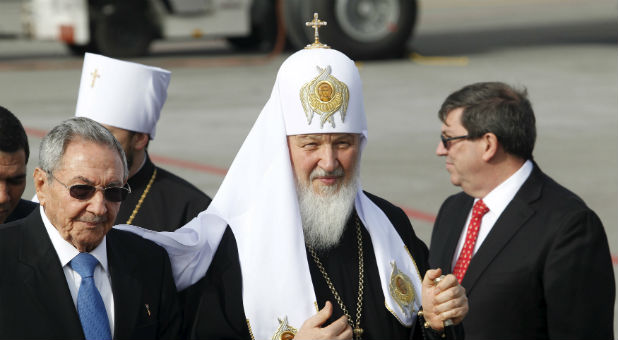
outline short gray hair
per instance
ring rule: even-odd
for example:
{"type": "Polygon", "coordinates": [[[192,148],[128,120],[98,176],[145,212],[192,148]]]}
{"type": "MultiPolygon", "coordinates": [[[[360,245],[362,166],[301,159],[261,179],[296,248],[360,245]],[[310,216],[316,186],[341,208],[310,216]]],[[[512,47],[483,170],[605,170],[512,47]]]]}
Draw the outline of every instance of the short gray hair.
{"type": "Polygon", "coordinates": [[[39,154],[39,168],[51,175],[58,167],[70,142],[79,138],[100,145],[106,146],[117,152],[121,159],[123,166],[123,182],[128,178],[128,169],[125,154],[121,145],[107,129],[98,123],[91,119],[83,117],[75,117],[64,121],[55,127],[42,139],[39,154]]]}

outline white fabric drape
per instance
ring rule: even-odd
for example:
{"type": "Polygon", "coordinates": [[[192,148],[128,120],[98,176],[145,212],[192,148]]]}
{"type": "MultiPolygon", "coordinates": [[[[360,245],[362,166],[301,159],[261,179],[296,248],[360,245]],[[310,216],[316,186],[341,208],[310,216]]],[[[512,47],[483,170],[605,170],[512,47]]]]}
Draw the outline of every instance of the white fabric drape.
{"type": "MultiPolygon", "coordinates": [[[[274,88],[269,99],[240,149],[209,208],[183,227],[174,232],[154,232],[132,226],[116,226],[134,232],[165,247],[170,256],[178,289],[182,289],[204,277],[227,225],[233,230],[238,247],[242,274],[243,300],[246,316],[256,339],[270,339],[279,327],[278,318],[287,317],[289,324],[298,329],[307,318],[316,313],[315,296],[307,260],[293,172],[289,156],[286,136],[292,133],[323,133],[348,132],[361,134],[361,153],[367,141],[367,130],[362,98],[362,87],[357,68],[349,58],[335,50],[302,50],[289,57],[280,68],[274,88]],[[350,93],[348,110],[344,122],[337,116],[335,128],[328,123],[321,127],[315,117],[310,127],[298,98],[300,87],[318,74],[317,67],[331,66],[333,76],[347,85],[350,93]]],[[[412,279],[416,291],[415,312],[420,305],[421,280],[418,271],[403,242],[385,214],[361,191],[360,185],[354,204],[358,214],[370,234],[376,256],[386,307],[405,325],[411,325],[416,314],[404,312],[392,298],[389,289],[392,261],[396,262],[398,269],[412,279]]]]}

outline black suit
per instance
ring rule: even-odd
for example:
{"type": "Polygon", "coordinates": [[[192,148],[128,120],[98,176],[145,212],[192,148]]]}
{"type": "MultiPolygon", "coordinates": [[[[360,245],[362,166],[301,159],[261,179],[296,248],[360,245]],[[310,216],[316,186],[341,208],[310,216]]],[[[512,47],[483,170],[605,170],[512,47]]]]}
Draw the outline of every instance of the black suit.
{"type": "MultiPolygon", "coordinates": [[[[590,338],[594,339],[613,338],[613,317],[615,293],[614,276],[606,234],[598,217],[581,199],[545,175],[535,164],[532,173],[503,212],[471,261],[462,283],[469,298],[469,312],[463,323],[469,339],[497,339],[590,338]]],[[[474,200],[463,192],[450,197],[443,203],[436,220],[431,241],[429,262],[431,267],[440,267],[447,272],[451,272],[452,261],[462,229],[474,200]]]]}
{"type": "MultiPolygon", "coordinates": [[[[14,338],[79,339],[84,337],[79,317],[72,299],[59,258],[44,227],[39,208],[24,219],[2,226],[0,230],[0,312],[0,338],[14,338]]],[[[115,310],[115,325],[114,334],[116,339],[161,338],[176,338],[181,320],[168,255],[162,248],[131,233],[112,229],[107,235],[107,253],[115,310]]]]}
{"type": "Polygon", "coordinates": [[[27,201],[29,200],[20,199],[19,203],[10,215],[6,219],[3,223],[7,223],[23,218],[27,216],[40,205],[35,202],[27,201]]]}

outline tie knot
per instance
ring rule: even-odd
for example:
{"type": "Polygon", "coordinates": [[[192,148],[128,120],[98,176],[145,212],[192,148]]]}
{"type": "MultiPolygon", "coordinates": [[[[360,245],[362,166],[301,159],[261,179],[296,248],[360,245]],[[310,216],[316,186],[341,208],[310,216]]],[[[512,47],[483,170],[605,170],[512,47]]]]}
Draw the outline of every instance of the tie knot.
{"type": "Polygon", "coordinates": [[[78,272],[82,279],[88,277],[93,277],[94,269],[99,262],[94,256],[88,253],[80,253],[70,261],[70,266],[77,272],[78,272]]]}
{"type": "Polygon", "coordinates": [[[476,217],[481,217],[485,215],[489,210],[489,209],[482,200],[478,200],[474,205],[473,210],[473,216],[476,217]]]}

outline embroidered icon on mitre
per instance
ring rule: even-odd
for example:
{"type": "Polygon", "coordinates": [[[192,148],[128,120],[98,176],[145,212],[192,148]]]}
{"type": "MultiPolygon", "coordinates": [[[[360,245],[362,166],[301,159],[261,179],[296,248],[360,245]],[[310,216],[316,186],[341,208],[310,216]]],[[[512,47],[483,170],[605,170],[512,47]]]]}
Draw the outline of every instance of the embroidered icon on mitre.
{"type": "Polygon", "coordinates": [[[322,128],[327,120],[330,122],[333,128],[335,127],[334,114],[339,110],[342,122],[344,121],[348,104],[349,95],[348,86],[331,75],[331,66],[329,65],[323,69],[317,66],[319,75],[309,82],[303,85],[300,91],[300,99],[309,124],[310,125],[312,121],[314,113],[320,115],[320,127],[322,128]]]}
{"type": "Polygon", "coordinates": [[[297,329],[289,325],[287,316],[284,316],[284,319],[278,318],[279,324],[279,326],[272,338],[272,340],[292,340],[297,332],[297,329]]]}
{"type": "Polygon", "coordinates": [[[393,260],[390,265],[394,268],[393,269],[390,280],[389,289],[390,295],[400,307],[403,311],[406,316],[408,316],[412,310],[415,296],[415,291],[410,278],[405,274],[398,269],[396,264],[393,260]]]}

